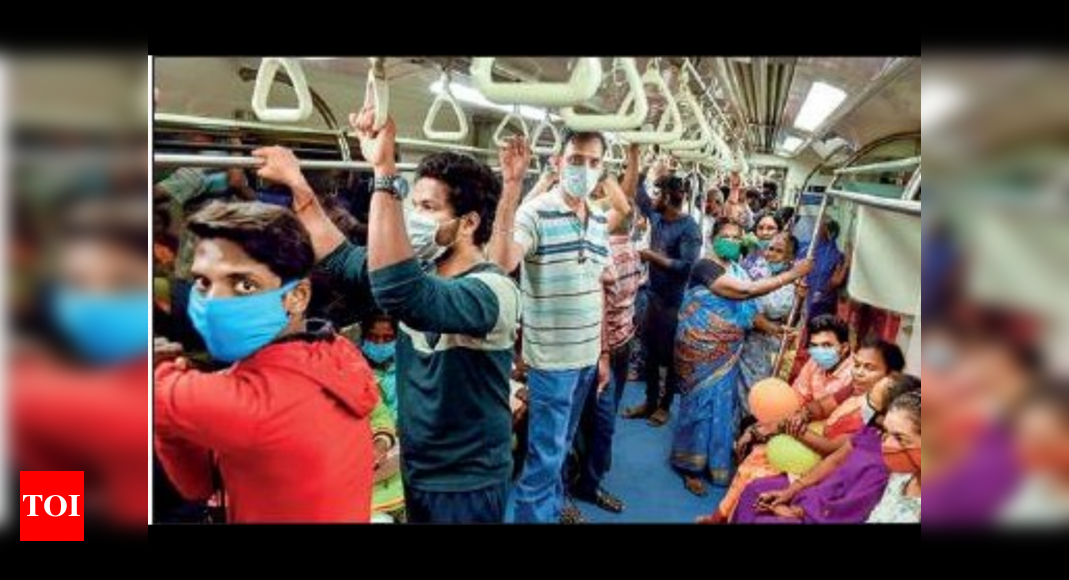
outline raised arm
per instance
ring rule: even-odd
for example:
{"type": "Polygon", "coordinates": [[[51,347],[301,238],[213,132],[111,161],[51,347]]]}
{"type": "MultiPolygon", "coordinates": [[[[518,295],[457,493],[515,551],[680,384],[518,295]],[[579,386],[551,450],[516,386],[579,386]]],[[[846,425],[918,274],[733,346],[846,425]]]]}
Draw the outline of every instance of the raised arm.
{"type": "Polygon", "coordinates": [[[507,273],[511,273],[518,267],[526,252],[526,248],[516,240],[516,216],[522,193],[522,179],[530,160],[530,149],[523,137],[515,137],[500,151],[503,184],[501,196],[497,209],[492,234],[487,246],[487,255],[490,260],[496,263],[507,273]]]}
{"type": "Polygon", "coordinates": [[[812,260],[800,260],[788,271],[775,276],[756,281],[744,280],[731,276],[720,276],[711,287],[712,291],[721,296],[736,299],[747,299],[762,296],[772,292],[785,285],[805,277],[812,269],[812,260]]]}
{"type": "Polygon", "coordinates": [[[253,150],[252,155],[263,159],[266,163],[256,172],[260,177],[289,187],[293,195],[293,210],[310,235],[317,262],[324,259],[347,241],[346,235],[331,221],[300,169],[297,159],[289,149],[277,146],[253,150]]]}

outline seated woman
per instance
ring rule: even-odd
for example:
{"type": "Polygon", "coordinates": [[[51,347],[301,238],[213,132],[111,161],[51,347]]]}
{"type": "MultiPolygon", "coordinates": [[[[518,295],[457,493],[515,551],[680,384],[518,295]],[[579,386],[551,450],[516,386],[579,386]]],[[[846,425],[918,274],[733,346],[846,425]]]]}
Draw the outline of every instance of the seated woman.
{"type": "MultiPolygon", "coordinates": [[[[921,409],[920,391],[916,390],[899,395],[892,401],[884,419],[885,431],[882,435],[875,427],[867,426],[803,477],[790,484],[787,476],[760,479],[749,485],[743,495],[731,523],[864,523],[881,502],[891,473],[903,473],[918,483],[906,485],[906,492],[918,499],[917,516],[919,521],[919,488],[921,437],[920,431],[921,409]]],[[[876,514],[877,520],[886,517],[882,511],[876,514]]]]}
{"type": "MultiPolygon", "coordinates": [[[[751,427],[740,439],[736,448],[740,456],[746,456],[712,520],[722,522],[730,518],[742,492],[751,481],[780,473],[770,463],[763,443],[773,436],[784,433],[791,434],[808,447],[822,456],[826,456],[840,447],[864,426],[866,413],[871,417],[871,405],[866,405],[869,393],[879,382],[890,374],[901,372],[906,364],[900,348],[893,344],[880,341],[865,341],[850,360],[850,381],[840,384],[836,389],[808,402],[800,413],[790,419],[772,424],[758,424],[751,427]],[[747,456],[743,451],[753,444],[757,444],[747,456]],[[825,423],[813,425],[812,421],[826,418],[825,423]]],[[[815,344],[830,339],[830,332],[813,332],[818,326],[811,324],[811,343],[815,344]]]]}

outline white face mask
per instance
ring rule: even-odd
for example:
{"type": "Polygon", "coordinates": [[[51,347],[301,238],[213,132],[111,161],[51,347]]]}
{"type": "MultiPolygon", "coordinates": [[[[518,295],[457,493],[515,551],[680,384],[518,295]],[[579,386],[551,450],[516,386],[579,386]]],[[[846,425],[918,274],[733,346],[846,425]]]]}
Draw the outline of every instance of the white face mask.
{"type": "Polygon", "coordinates": [[[585,166],[565,165],[562,171],[562,179],[561,181],[564,192],[573,197],[580,199],[587,199],[596,186],[601,175],[600,169],[592,169],[585,166]]]}
{"type": "MultiPolygon", "coordinates": [[[[416,257],[425,267],[429,267],[438,261],[452,245],[456,244],[456,239],[446,245],[439,245],[437,241],[437,234],[443,224],[420,212],[411,210],[406,213],[406,228],[411,246],[416,257]]],[[[455,218],[444,223],[450,223],[460,218],[455,218]]]]}

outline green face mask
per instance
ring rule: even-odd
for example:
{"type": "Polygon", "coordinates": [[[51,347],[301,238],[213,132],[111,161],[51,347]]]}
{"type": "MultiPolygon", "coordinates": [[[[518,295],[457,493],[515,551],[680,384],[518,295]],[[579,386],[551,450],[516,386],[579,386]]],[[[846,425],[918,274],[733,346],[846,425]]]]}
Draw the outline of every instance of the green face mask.
{"type": "Polygon", "coordinates": [[[714,241],[713,250],[716,255],[725,260],[730,261],[737,261],[741,253],[741,241],[724,238],[718,238],[714,241]]]}

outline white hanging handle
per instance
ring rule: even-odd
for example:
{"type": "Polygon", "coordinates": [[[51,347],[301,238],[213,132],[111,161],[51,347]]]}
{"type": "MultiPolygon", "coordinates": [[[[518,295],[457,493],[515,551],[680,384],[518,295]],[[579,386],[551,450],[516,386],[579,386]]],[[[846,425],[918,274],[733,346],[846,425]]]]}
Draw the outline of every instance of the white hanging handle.
{"type": "MultiPolygon", "coordinates": [[[[629,143],[652,144],[665,145],[679,140],[683,133],[683,128],[680,111],[674,98],[671,94],[660,72],[655,67],[649,67],[643,75],[643,84],[656,86],[665,99],[666,109],[662,115],[659,128],[655,130],[632,131],[618,132],[618,137],[629,143]],[[671,118],[673,130],[666,132],[666,122],[671,118]]],[[[621,108],[628,107],[631,94],[624,102],[621,108]]]]}
{"type": "Polygon", "coordinates": [[[493,138],[496,145],[500,147],[504,147],[508,145],[508,139],[505,132],[510,120],[516,119],[521,127],[522,134],[526,140],[529,135],[528,128],[523,118],[519,113],[518,107],[514,107],[514,109],[506,115],[497,128],[493,138]]]}
{"type": "Polygon", "coordinates": [[[500,104],[521,104],[552,107],[573,106],[583,103],[594,96],[602,80],[602,69],[600,58],[580,58],[573,70],[569,81],[565,83],[495,83],[492,79],[492,73],[494,58],[476,57],[473,61],[470,69],[474,86],[490,101],[500,104]]]}
{"type": "Polygon", "coordinates": [[[550,120],[547,114],[531,133],[530,140],[531,151],[538,155],[551,155],[557,153],[561,146],[561,135],[559,131],[550,120]],[[553,145],[548,147],[539,146],[538,143],[541,136],[548,129],[553,139],[553,145]]]}
{"type": "Polygon", "coordinates": [[[697,139],[687,140],[682,139],[666,146],[669,149],[673,151],[696,151],[701,150],[707,146],[711,141],[712,137],[712,130],[708,123],[703,111],[700,105],[689,88],[687,75],[685,71],[680,79],[681,85],[681,94],[682,100],[685,105],[693,114],[696,120],[700,130],[700,135],[697,139]]]}
{"type": "Polygon", "coordinates": [[[446,141],[462,141],[467,138],[469,129],[466,116],[455,98],[450,91],[448,74],[443,73],[441,81],[442,91],[433,102],[423,125],[423,132],[428,139],[446,141]],[[443,104],[450,104],[459,124],[459,129],[455,131],[438,131],[433,129],[433,124],[443,104]]]}
{"type": "Polygon", "coordinates": [[[624,163],[626,160],[626,148],[618,141],[611,143],[609,150],[609,155],[604,160],[605,162],[614,163],[624,163]]]}
{"type": "Polygon", "coordinates": [[[642,79],[637,69],[637,65],[634,58],[619,58],[616,62],[624,72],[629,86],[628,100],[626,104],[635,103],[631,114],[625,114],[626,106],[620,109],[617,114],[607,115],[577,115],[572,107],[567,107],[560,110],[561,116],[568,127],[576,131],[614,131],[631,130],[640,128],[648,113],[648,101],[646,97],[642,79]]]}
{"type": "Polygon", "coordinates": [[[375,111],[375,118],[373,127],[375,131],[381,130],[388,118],[389,110],[389,87],[386,78],[385,69],[382,63],[382,59],[377,57],[370,57],[371,67],[368,74],[368,79],[366,88],[367,94],[371,98],[375,111]]]}
{"type": "Polygon", "coordinates": [[[299,63],[296,59],[277,57],[264,57],[261,61],[260,67],[258,71],[251,103],[253,111],[262,122],[288,123],[303,122],[310,117],[313,111],[313,104],[307,81],[299,63]],[[285,69],[292,83],[292,87],[297,95],[298,103],[296,108],[268,108],[267,101],[276,75],[280,67],[285,69]]]}

